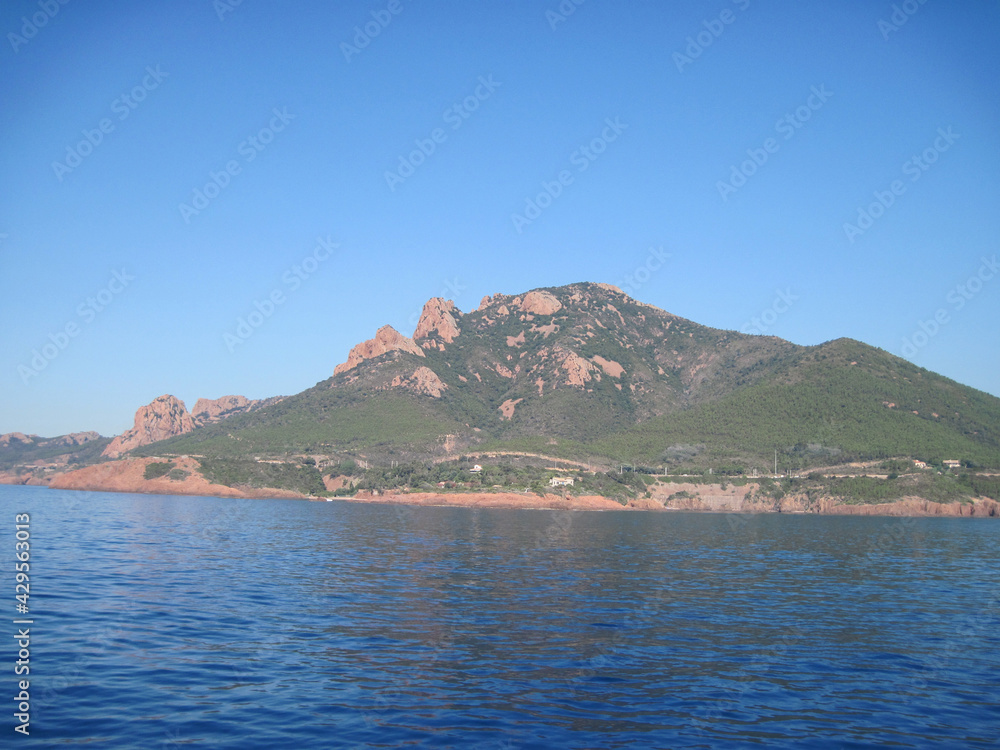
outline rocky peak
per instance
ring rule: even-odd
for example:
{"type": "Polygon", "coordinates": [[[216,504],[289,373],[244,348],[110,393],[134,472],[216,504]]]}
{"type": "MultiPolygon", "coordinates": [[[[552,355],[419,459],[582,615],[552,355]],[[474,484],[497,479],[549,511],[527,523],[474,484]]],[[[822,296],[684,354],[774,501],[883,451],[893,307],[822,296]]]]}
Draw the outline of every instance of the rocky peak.
{"type": "Polygon", "coordinates": [[[34,444],[39,436],[35,435],[25,435],[24,433],[16,432],[0,435],[0,447],[8,447],[13,443],[34,444]]]}
{"type": "Polygon", "coordinates": [[[617,286],[607,283],[597,282],[592,284],[594,286],[616,294],[625,297],[629,296],[621,289],[617,286]]]}
{"type": "MultiPolygon", "coordinates": [[[[503,314],[509,314],[510,308],[526,314],[539,315],[552,315],[564,308],[562,303],[553,293],[542,290],[534,290],[521,295],[512,297],[501,293],[484,296],[479,305],[477,312],[493,307],[503,314]]],[[[577,301],[583,299],[582,290],[582,285],[572,285],[566,288],[575,292],[570,300],[577,301]]],[[[608,285],[594,285],[612,289],[616,289],[608,285]]]]}
{"type": "Polygon", "coordinates": [[[526,313],[540,315],[552,315],[562,309],[562,305],[556,297],[549,292],[536,290],[526,293],[520,303],[520,309],[526,313]]]}
{"type": "Polygon", "coordinates": [[[448,387],[429,367],[422,366],[417,368],[409,378],[398,375],[392,380],[390,387],[404,387],[414,392],[436,398],[440,398],[442,394],[448,387]]]}
{"type": "Polygon", "coordinates": [[[335,376],[352,369],[362,362],[382,355],[392,351],[403,351],[417,356],[424,357],[424,351],[411,339],[404,336],[387,324],[379,329],[374,338],[360,343],[351,349],[346,362],[336,366],[333,373],[335,376]]]}
{"type": "Polygon", "coordinates": [[[87,431],[68,434],[48,439],[42,438],[37,435],[27,435],[17,432],[0,435],[0,448],[18,444],[31,445],[38,447],[53,446],[77,446],[100,438],[99,433],[92,431],[87,431]]]}
{"type": "Polygon", "coordinates": [[[171,395],[164,395],[155,399],[149,404],[140,408],[136,411],[133,428],[114,438],[103,452],[104,456],[116,458],[129,451],[141,446],[191,431],[196,426],[182,401],[171,395]]]}
{"type": "Polygon", "coordinates": [[[199,398],[190,415],[197,426],[217,422],[232,415],[251,410],[261,402],[249,399],[241,395],[228,395],[215,399],[199,398]]]}
{"type": "Polygon", "coordinates": [[[93,440],[100,439],[101,436],[95,431],[86,431],[67,434],[53,439],[47,442],[63,445],[73,446],[82,445],[93,440]]]}
{"type": "Polygon", "coordinates": [[[461,317],[463,313],[456,307],[453,301],[440,298],[432,298],[425,305],[413,336],[414,342],[420,342],[420,346],[426,349],[436,348],[443,350],[445,343],[451,343],[460,333],[457,317],[461,317]]]}
{"type": "Polygon", "coordinates": [[[494,308],[493,313],[499,310],[503,310],[504,315],[510,314],[506,304],[510,304],[514,299],[519,303],[520,299],[499,293],[495,293],[497,294],[484,296],[481,301],[475,312],[481,312],[486,311],[490,308],[494,308]]]}

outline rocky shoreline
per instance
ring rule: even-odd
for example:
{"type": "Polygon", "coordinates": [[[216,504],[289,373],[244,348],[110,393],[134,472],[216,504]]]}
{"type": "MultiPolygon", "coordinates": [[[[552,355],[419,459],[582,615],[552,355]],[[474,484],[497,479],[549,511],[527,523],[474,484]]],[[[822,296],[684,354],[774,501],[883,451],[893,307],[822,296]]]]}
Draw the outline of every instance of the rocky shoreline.
{"type": "Polygon", "coordinates": [[[597,511],[696,512],[719,513],[768,513],[910,517],[953,517],[1000,518],[1000,503],[988,498],[982,498],[972,502],[939,503],[915,497],[879,504],[849,504],[834,498],[822,499],[810,507],[803,502],[803,498],[787,497],[779,501],[764,502],[754,501],[730,505],[722,505],[702,502],[697,498],[690,498],[666,507],[661,501],[651,498],[632,499],[624,505],[615,500],[599,496],[528,495],[517,493],[468,493],[439,494],[429,493],[388,493],[376,495],[361,493],[352,497],[336,498],[351,502],[385,504],[399,504],[423,506],[476,507],[597,511]]]}
{"type": "MultiPolygon", "coordinates": [[[[652,487],[649,497],[631,499],[624,504],[614,499],[595,495],[543,494],[508,492],[358,492],[354,495],[331,499],[359,503],[488,508],[605,511],[754,513],[778,513],[912,517],[955,517],[1000,518],[1000,503],[988,497],[964,502],[937,503],[920,497],[905,497],[896,501],[878,504],[853,504],[831,497],[810,501],[805,495],[787,495],[779,500],[759,497],[754,483],[743,486],[671,483],[652,487]]],[[[200,474],[198,461],[189,457],[171,459],[184,478],[161,477],[145,479],[145,466],[158,459],[148,458],[121,459],[55,474],[47,482],[27,481],[14,475],[0,473],[0,484],[46,484],[53,489],[244,498],[274,498],[322,501],[329,499],[278,488],[231,487],[212,483],[200,474]]]]}
{"type": "MultiPolygon", "coordinates": [[[[735,485],[675,484],[655,486],[649,496],[624,502],[596,495],[538,494],[517,492],[359,492],[352,496],[329,498],[356,503],[391,504],[477,508],[524,508],[562,510],[732,513],[809,513],[825,515],[943,517],[956,518],[1000,518],[1000,503],[987,497],[964,502],[939,503],[919,497],[907,497],[891,502],[875,504],[846,504],[841,498],[827,497],[811,501],[803,495],[788,495],[778,500],[755,495],[756,485],[735,485]]],[[[329,499],[273,487],[230,487],[208,481],[200,472],[198,462],[192,457],[172,459],[184,478],[144,478],[146,466],[157,459],[139,458],[111,461],[55,474],[45,481],[30,481],[12,474],[0,473],[0,484],[24,484],[47,485],[53,489],[238,498],[275,498],[321,501],[329,499]]]]}
{"type": "Polygon", "coordinates": [[[212,483],[200,474],[198,460],[188,457],[170,459],[186,476],[181,479],[172,479],[166,476],[148,480],[144,476],[147,465],[158,460],[154,458],[126,459],[106,462],[55,475],[47,485],[55,489],[152,494],[167,494],[224,497],[229,498],[275,498],[302,499],[307,496],[297,492],[275,488],[252,488],[240,489],[212,483]]]}

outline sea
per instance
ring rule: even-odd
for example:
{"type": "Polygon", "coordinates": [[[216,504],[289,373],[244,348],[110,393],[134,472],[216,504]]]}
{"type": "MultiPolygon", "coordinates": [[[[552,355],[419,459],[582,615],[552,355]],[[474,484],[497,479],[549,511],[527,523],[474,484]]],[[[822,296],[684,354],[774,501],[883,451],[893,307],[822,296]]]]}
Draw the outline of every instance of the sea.
{"type": "Polygon", "coordinates": [[[4,571],[6,630],[0,681],[0,747],[199,748],[475,748],[996,748],[1000,734],[1000,521],[990,519],[512,510],[60,491],[36,487],[0,486],[0,562],[4,571]],[[29,596],[16,601],[17,515],[29,556],[29,596]]]}

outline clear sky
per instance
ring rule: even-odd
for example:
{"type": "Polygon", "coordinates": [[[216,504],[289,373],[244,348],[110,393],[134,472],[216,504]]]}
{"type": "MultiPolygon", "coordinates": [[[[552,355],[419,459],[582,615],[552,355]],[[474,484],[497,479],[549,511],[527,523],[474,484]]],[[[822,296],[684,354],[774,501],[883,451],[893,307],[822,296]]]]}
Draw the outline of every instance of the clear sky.
{"type": "Polygon", "coordinates": [[[616,283],[637,298],[712,327],[769,333],[807,345],[845,336],[862,340],[967,384],[1000,396],[1000,96],[1000,3],[977,0],[812,3],[753,0],[686,2],[397,0],[358,2],[13,0],[0,10],[0,430],[53,435],[88,429],[111,435],[130,427],[135,408],[166,392],[192,403],[230,393],[258,397],[296,393],[326,378],[353,345],[387,322],[409,336],[425,300],[440,295],[471,311],[484,295],[585,281],[616,283]]]}

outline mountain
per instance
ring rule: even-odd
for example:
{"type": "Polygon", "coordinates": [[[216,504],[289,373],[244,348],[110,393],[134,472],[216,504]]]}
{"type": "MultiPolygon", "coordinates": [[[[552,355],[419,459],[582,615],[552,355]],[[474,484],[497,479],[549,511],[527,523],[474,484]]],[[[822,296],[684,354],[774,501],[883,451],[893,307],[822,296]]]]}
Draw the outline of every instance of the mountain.
{"type": "MultiPolygon", "coordinates": [[[[639,301],[607,284],[582,283],[484,297],[476,309],[465,313],[447,299],[428,300],[411,339],[387,325],[351,349],[329,377],[297,395],[254,401],[238,395],[198,401],[191,413],[177,398],[165,394],[137,411],[133,428],[114,438],[64,436],[48,440],[15,432],[0,438],[0,481],[70,488],[203,494],[213,487],[230,496],[306,496],[420,490],[432,504],[449,488],[501,490],[525,503],[549,492],[549,481],[576,482],[566,493],[617,499],[634,507],[841,511],[846,503],[887,503],[880,512],[939,512],[939,504],[951,502],[949,514],[1000,514],[1000,432],[1000,400],[855,340],[839,339],[814,346],[706,327],[639,301]]],[[[501,502],[492,495],[474,502],[501,502]]]]}
{"type": "Polygon", "coordinates": [[[970,465],[1000,467],[1000,399],[957,383],[861,342],[843,338],[816,346],[800,346],[774,337],[750,335],[706,327],[635,300],[607,284],[581,283],[511,295],[486,296],[475,310],[464,313],[448,300],[432,299],[425,306],[412,339],[387,326],[354,348],[328,379],[297,395],[140,449],[136,454],[181,453],[217,457],[314,455],[328,460],[361,458],[376,462],[440,460],[474,452],[529,452],[601,464],[750,470],[771,467],[776,455],[782,468],[802,469],[852,461],[904,457],[935,461],[956,458],[970,465]]]}
{"type": "Polygon", "coordinates": [[[166,394],[153,400],[150,404],[140,407],[135,414],[133,428],[115,437],[101,455],[111,458],[117,458],[137,448],[189,432],[204,425],[217,423],[236,414],[248,412],[279,399],[251,400],[243,396],[225,396],[213,400],[201,398],[197,401],[193,412],[189,413],[182,401],[171,395],[166,394]]]}
{"type": "Polygon", "coordinates": [[[69,467],[89,464],[100,460],[102,452],[111,439],[102,437],[97,432],[87,431],[48,438],[16,432],[0,435],[0,482],[26,483],[41,471],[64,470],[69,467]]]}
{"type": "Polygon", "coordinates": [[[281,397],[257,400],[248,399],[241,395],[229,395],[214,399],[198,398],[191,412],[192,421],[196,427],[221,421],[236,414],[247,412],[278,401],[281,397]]]}
{"type": "Polygon", "coordinates": [[[138,409],[135,415],[133,428],[115,437],[101,455],[116,458],[136,448],[191,431],[196,427],[183,402],[171,395],[162,395],[149,404],[138,409]]]}
{"type": "Polygon", "coordinates": [[[42,438],[37,435],[27,435],[17,432],[0,435],[0,448],[20,445],[25,446],[43,447],[72,446],[79,446],[102,437],[96,432],[89,431],[85,432],[73,433],[53,438],[42,438]]]}

